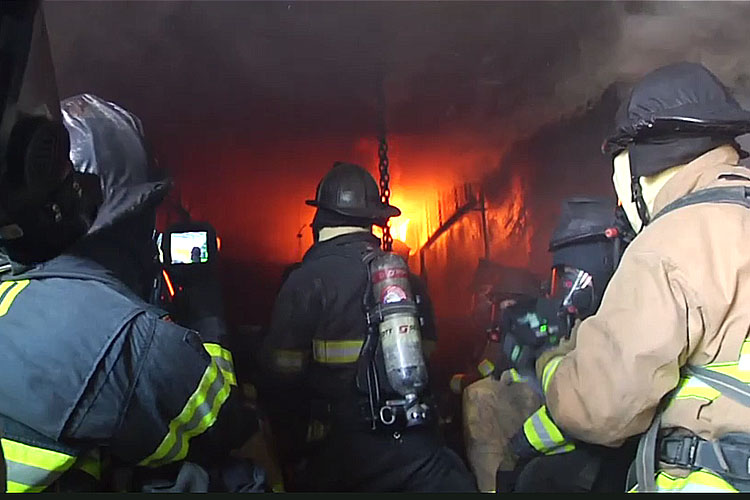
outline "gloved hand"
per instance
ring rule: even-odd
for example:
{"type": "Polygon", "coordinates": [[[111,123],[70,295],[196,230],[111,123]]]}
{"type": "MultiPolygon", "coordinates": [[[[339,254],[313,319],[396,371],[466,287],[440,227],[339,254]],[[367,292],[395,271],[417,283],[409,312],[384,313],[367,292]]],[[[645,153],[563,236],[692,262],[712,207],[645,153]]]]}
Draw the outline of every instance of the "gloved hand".
{"type": "Polygon", "coordinates": [[[577,321],[573,329],[569,338],[563,338],[558,345],[541,353],[535,363],[535,371],[538,379],[541,380],[544,368],[553,358],[563,356],[575,349],[576,341],[576,334],[581,321],[577,321]]]}
{"type": "Polygon", "coordinates": [[[463,379],[467,376],[462,373],[457,373],[452,376],[450,380],[449,386],[452,393],[458,395],[462,394],[463,386],[463,379]]]}
{"type": "Polygon", "coordinates": [[[562,338],[567,335],[566,326],[559,316],[560,306],[559,301],[548,299],[537,299],[529,301],[524,301],[504,311],[502,321],[502,327],[504,335],[503,346],[503,351],[509,362],[522,376],[535,377],[535,364],[538,358],[545,352],[556,347],[562,338]]]}

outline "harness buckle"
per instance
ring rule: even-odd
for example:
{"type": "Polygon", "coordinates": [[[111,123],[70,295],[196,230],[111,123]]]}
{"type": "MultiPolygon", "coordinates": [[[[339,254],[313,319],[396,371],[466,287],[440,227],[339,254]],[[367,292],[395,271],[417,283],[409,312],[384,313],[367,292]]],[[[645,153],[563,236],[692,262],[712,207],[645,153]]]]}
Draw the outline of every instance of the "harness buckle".
{"type": "Polygon", "coordinates": [[[667,464],[682,467],[695,468],[695,463],[698,447],[701,439],[697,436],[677,438],[679,439],[668,438],[663,441],[662,446],[661,460],[667,464]]]}

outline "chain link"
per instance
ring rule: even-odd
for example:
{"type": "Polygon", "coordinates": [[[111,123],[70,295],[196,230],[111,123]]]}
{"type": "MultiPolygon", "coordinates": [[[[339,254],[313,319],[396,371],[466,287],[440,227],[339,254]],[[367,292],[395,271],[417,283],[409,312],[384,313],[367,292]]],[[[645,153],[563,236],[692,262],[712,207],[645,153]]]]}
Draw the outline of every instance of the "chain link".
{"type": "MultiPolygon", "coordinates": [[[[379,162],[379,168],[380,178],[379,183],[381,195],[381,202],[386,205],[389,205],[390,193],[389,181],[390,182],[388,150],[388,143],[383,135],[379,140],[378,154],[379,162]]],[[[390,219],[387,219],[383,228],[383,235],[382,242],[384,251],[392,251],[393,239],[390,230],[390,219]]]]}

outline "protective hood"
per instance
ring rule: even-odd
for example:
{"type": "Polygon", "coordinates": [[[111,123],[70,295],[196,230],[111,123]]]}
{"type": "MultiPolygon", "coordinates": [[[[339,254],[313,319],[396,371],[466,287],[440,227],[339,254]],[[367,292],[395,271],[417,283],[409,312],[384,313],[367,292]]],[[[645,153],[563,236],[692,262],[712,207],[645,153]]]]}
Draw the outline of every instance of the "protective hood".
{"type": "Polygon", "coordinates": [[[683,62],[659,68],[645,76],[633,89],[628,99],[621,105],[616,117],[615,129],[603,146],[605,152],[615,155],[633,143],[638,145],[637,150],[631,150],[631,162],[636,176],[650,176],[674,165],[686,163],[712,149],[750,131],[750,113],[742,108],[716,76],[700,64],[683,62]]]}
{"type": "Polygon", "coordinates": [[[76,171],[100,176],[103,200],[88,234],[92,234],[111,226],[115,223],[148,207],[154,208],[165,196],[170,186],[168,181],[160,179],[148,153],[140,120],[135,116],[117,105],[90,94],[83,94],[64,100],[61,104],[64,123],[70,136],[70,158],[76,171]]]}
{"type": "MultiPolygon", "coordinates": [[[[624,211],[631,226],[636,233],[640,232],[644,224],[638,212],[637,206],[632,194],[632,175],[629,153],[627,149],[617,155],[614,160],[613,184],[624,211]]],[[[647,177],[637,177],[641,187],[641,194],[646,206],[649,215],[653,215],[654,202],[659,192],[663,187],[684,165],[678,165],[669,168],[655,175],[647,177]]]]}

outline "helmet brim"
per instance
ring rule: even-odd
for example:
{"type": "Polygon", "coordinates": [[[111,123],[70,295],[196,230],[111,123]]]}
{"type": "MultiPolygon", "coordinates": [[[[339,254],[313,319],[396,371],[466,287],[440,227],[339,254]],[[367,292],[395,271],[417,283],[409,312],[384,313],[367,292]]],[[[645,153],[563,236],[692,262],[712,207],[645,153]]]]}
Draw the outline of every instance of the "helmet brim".
{"type": "Polygon", "coordinates": [[[321,204],[316,200],[305,200],[307,205],[332,211],[342,215],[356,218],[385,219],[393,217],[397,217],[401,215],[401,210],[395,206],[384,204],[376,208],[356,208],[336,207],[325,204],[321,204]]]}
{"type": "Polygon", "coordinates": [[[650,119],[636,125],[632,131],[620,130],[605,139],[602,149],[603,154],[615,155],[627,147],[628,143],[653,137],[688,135],[701,136],[723,136],[731,138],[750,133],[750,112],[743,109],[730,106],[718,107],[708,110],[703,109],[694,104],[687,104],[677,108],[658,112],[653,114],[650,119]]]}

